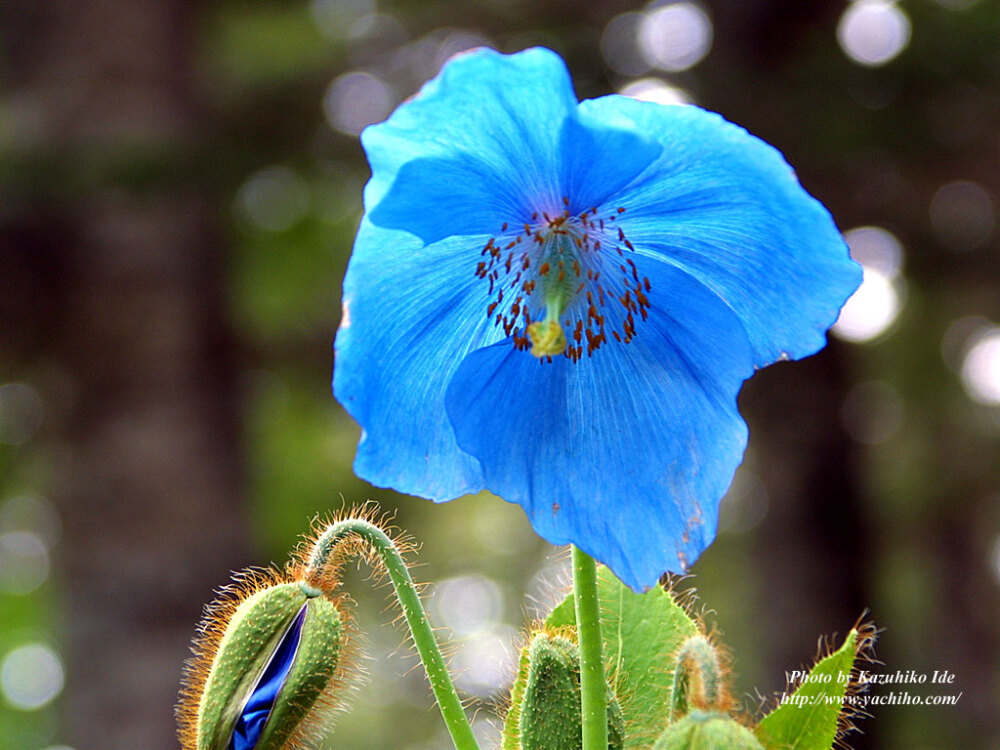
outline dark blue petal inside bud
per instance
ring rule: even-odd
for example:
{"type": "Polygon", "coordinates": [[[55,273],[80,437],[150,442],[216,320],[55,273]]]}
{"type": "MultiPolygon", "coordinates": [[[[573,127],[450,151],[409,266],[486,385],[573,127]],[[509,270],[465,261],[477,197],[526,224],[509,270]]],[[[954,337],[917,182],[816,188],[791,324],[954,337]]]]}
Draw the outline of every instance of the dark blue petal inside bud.
{"type": "Polygon", "coordinates": [[[229,750],[253,750],[256,746],[278,694],[292,665],[299,643],[306,612],[305,604],[299,612],[283,637],[264,672],[237,720],[229,746],[229,750]]]}

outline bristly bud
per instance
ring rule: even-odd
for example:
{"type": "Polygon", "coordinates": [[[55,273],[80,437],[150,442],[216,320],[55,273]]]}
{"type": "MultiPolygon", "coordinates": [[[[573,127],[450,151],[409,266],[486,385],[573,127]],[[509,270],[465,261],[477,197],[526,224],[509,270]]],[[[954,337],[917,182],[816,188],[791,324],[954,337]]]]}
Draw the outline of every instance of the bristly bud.
{"type": "Polygon", "coordinates": [[[685,713],[687,708],[723,712],[728,708],[731,701],[725,682],[723,663],[715,646],[702,634],[687,638],[678,650],[675,662],[671,702],[671,716],[685,713]]]}
{"type": "MultiPolygon", "coordinates": [[[[527,676],[520,712],[518,730],[522,750],[581,750],[582,743],[579,649],[576,643],[564,636],[551,634],[543,631],[536,634],[527,648],[528,663],[527,676]]],[[[608,733],[610,750],[622,750],[624,735],[623,718],[619,704],[609,689],[608,702],[608,733]]]]}
{"type": "Polygon", "coordinates": [[[265,578],[249,576],[251,591],[237,591],[237,598],[211,608],[201,627],[202,635],[196,646],[196,658],[188,665],[178,713],[184,750],[278,750],[309,745],[336,701],[335,693],[343,686],[342,651],[345,635],[341,614],[336,602],[301,582],[289,581],[275,575],[265,578]]]}
{"type": "Polygon", "coordinates": [[[762,746],[751,731],[726,714],[718,711],[704,711],[696,709],[667,728],[653,746],[653,750],[763,750],[762,746]]]}
{"type": "Polygon", "coordinates": [[[753,733],[730,716],[727,711],[731,703],[726,683],[723,662],[717,649],[706,636],[700,634],[689,637],[681,646],[676,655],[671,702],[671,718],[683,717],[668,726],[653,746],[653,750],[764,750],[753,733]]]}

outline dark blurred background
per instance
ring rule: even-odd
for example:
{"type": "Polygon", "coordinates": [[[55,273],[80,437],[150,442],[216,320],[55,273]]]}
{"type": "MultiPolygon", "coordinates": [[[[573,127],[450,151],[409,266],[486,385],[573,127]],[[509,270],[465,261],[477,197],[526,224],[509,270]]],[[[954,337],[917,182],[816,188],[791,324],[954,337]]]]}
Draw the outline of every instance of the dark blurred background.
{"type": "MultiPolygon", "coordinates": [[[[820,634],[844,635],[866,609],[883,632],[876,652],[887,670],[950,671],[952,685],[900,685],[913,696],[962,695],[955,706],[879,706],[850,741],[858,749],[999,748],[1000,488],[1000,6],[995,0],[705,0],[670,3],[550,0],[232,0],[5,0],[0,6],[0,742],[2,750],[176,748],[172,713],[181,667],[202,606],[233,569],[282,562],[315,514],[374,497],[424,544],[416,577],[435,581],[431,615],[452,633],[459,681],[476,706],[476,727],[490,743],[497,737],[495,708],[509,675],[509,641],[565,581],[565,557],[537,540],[518,508],[484,495],[440,506],[368,487],[350,472],[358,429],[330,397],[331,343],[339,318],[339,292],[368,171],[356,134],[412,94],[452,53],[483,44],[510,52],[541,43],[564,54],[582,98],[615,92],[715,109],[783,150],[807,189],[827,203],[867,273],[824,352],[806,361],[769,367],[747,383],[740,404],[752,428],[748,458],[724,504],[721,533],[687,582],[734,653],[736,693],[749,713],[784,686],[784,672],[812,660],[820,634]]],[[[381,590],[372,593],[361,570],[349,582],[367,640],[369,678],[326,746],[434,750],[450,746],[381,590]]]]}

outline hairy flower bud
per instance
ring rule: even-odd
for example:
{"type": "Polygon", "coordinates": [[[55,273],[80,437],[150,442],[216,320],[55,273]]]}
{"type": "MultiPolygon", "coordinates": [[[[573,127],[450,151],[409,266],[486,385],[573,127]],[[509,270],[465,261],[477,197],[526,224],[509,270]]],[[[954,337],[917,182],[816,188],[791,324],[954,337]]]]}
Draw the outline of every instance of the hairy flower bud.
{"type": "Polygon", "coordinates": [[[688,638],[681,645],[676,655],[671,703],[671,715],[687,714],[668,726],[653,746],[653,750],[764,750],[752,732],[728,715],[727,710],[731,703],[722,659],[716,646],[704,635],[699,634],[688,638]]]}
{"type": "Polygon", "coordinates": [[[652,750],[763,750],[762,746],[751,731],[723,712],[694,710],[691,713],[669,726],[658,739],[654,745],[652,750]]]}
{"type": "MultiPolygon", "coordinates": [[[[528,646],[528,668],[519,721],[519,735],[522,750],[580,750],[582,743],[579,651],[577,644],[568,638],[539,631],[528,646]]],[[[618,703],[609,690],[608,703],[608,747],[612,750],[620,750],[623,745],[624,730],[622,713],[618,703]]]]}
{"type": "Polygon", "coordinates": [[[225,622],[213,620],[211,613],[204,627],[206,635],[196,659],[189,668],[188,686],[179,709],[184,747],[193,750],[277,750],[298,745],[320,721],[316,715],[331,704],[329,692],[337,687],[343,636],[342,618],[335,603],[314,589],[297,582],[268,584],[240,602],[225,622]]]}

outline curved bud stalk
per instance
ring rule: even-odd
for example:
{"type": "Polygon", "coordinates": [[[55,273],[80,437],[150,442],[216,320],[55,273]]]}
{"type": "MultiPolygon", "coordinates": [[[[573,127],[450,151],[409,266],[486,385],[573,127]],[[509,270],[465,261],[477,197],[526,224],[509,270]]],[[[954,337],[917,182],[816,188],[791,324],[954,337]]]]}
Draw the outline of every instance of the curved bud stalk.
{"type": "Polygon", "coordinates": [[[341,567],[351,555],[359,555],[373,566],[376,574],[385,573],[390,580],[436,700],[453,742],[458,750],[478,750],[478,744],[446,667],[421,599],[402,554],[410,545],[408,540],[393,540],[380,525],[384,519],[377,519],[374,506],[368,506],[357,515],[337,520],[327,525],[303,552],[302,580],[305,589],[320,591],[339,584],[341,567]]]}

